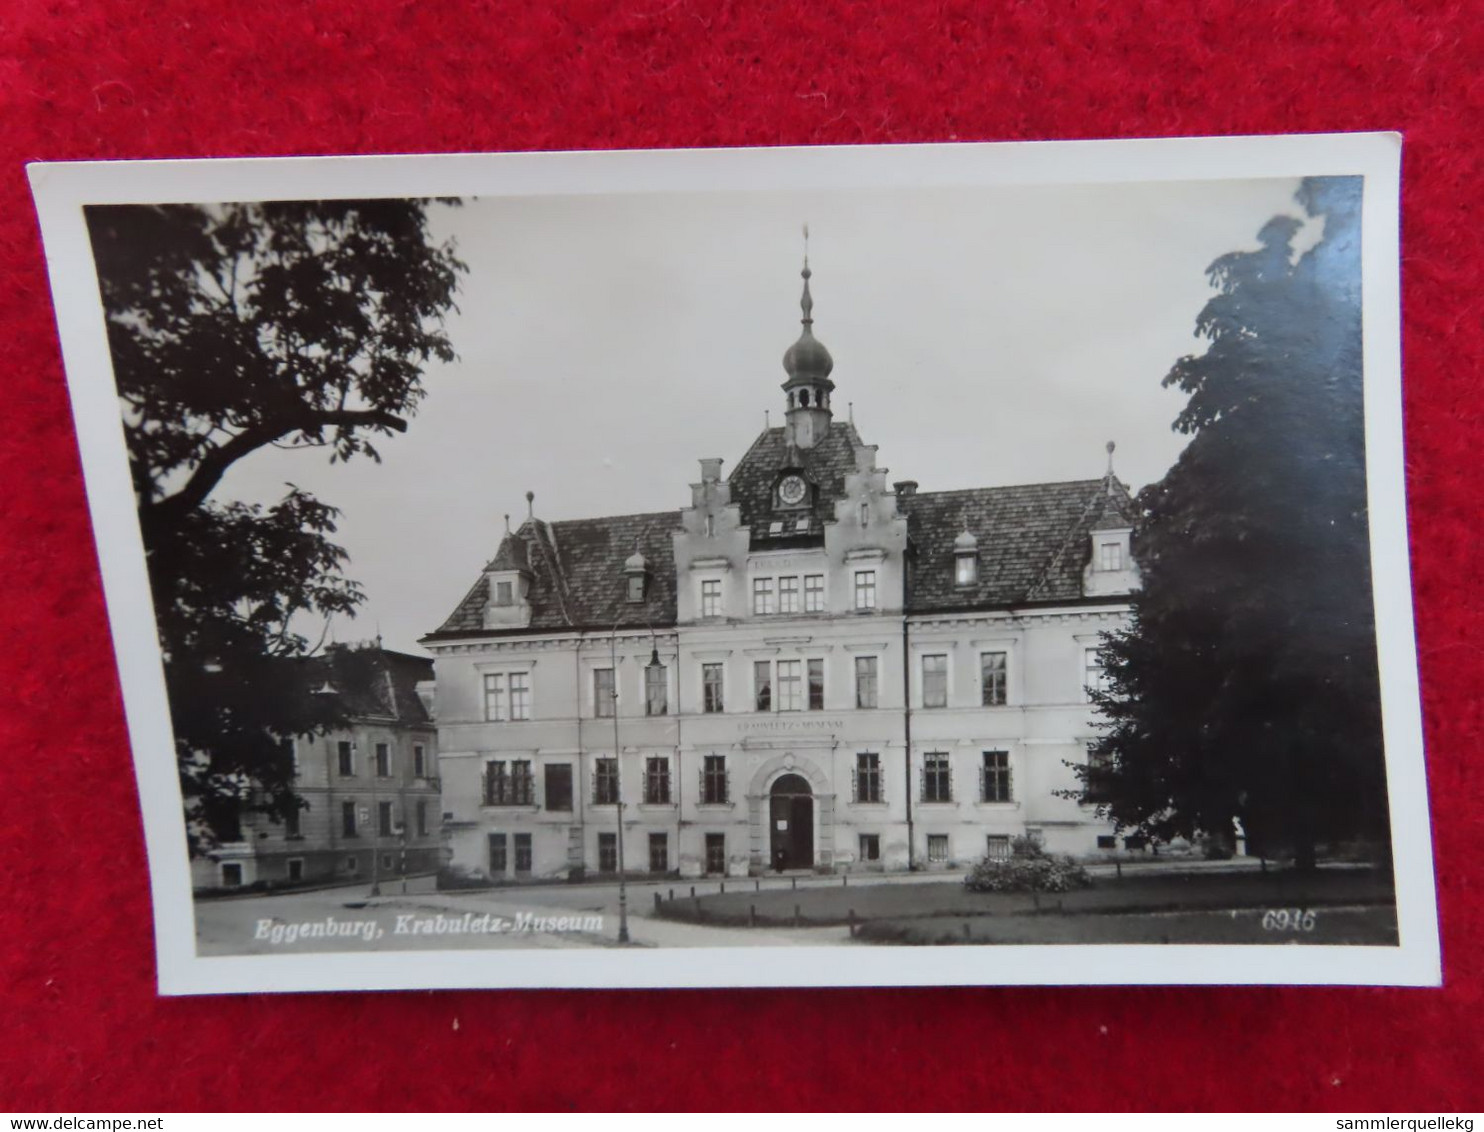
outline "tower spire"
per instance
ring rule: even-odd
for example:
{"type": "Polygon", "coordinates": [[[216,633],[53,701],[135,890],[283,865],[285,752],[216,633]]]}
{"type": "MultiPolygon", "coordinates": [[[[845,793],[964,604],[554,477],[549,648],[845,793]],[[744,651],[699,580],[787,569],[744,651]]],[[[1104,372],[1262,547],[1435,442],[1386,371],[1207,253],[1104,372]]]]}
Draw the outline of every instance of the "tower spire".
{"type": "Polygon", "coordinates": [[[803,227],[804,254],[801,275],[803,282],[801,301],[802,317],[801,321],[806,330],[812,328],[813,321],[812,316],[813,303],[809,282],[812,275],[808,258],[808,245],[809,235],[807,222],[803,227]]]}

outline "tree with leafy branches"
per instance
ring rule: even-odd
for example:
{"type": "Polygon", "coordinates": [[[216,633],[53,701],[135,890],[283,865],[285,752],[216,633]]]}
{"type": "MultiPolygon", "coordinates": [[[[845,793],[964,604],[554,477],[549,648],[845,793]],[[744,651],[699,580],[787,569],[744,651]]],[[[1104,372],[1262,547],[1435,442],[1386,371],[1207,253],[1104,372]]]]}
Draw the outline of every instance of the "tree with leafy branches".
{"type": "Polygon", "coordinates": [[[1092,693],[1103,727],[1082,774],[1081,800],[1096,803],[1119,827],[1152,837],[1229,836],[1237,818],[1255,848],[1269,855],[1292,853],[1300,867],[1311,867],[1325,841],[1387,836],[1386,797],[1367,519],[1360,285],[1360,177],[1307,178],[1296,196],[1308,217],[1275,216],[1259,232],[1257,249],[1223,254],[1208,270],[1215,294],[1200,313],[1196,329],[1209,348],[1178,361],[1163,382],[1189,395],[1173,427],[1193,437],[1168,474],[1139,493],[1132,545],[1143,576],[1127,630],[1105,635],[1101,655],[1106,687],[1092,693]],[[1319,240],[1300,253],[1296,240],[1311,225],[1323,226],[1319,240]]]}
{"type": "Polygon", "coordinates": [[[398,199],[185,205],[109,205],[87,211],[162,649],[176,748],[195,848],[232,827],[244,806],[283,815],[298,806],[286,740],[343,724],[338,697],[311,695],[301,667],[291,662],[315,647],[294,628],[305,617],[353,615],[364,594],[342,571],[348,556],[333,540],[338,510],[293,485],[271,506],[216,500],[212,495],[234,464],[267,448],[327,448],[332,462],[376,454],[380,438],[403,432],[425,394],[423,375],[429,364],[455,358],[444,327],[464,269],[451,242],[437,243],[429,230],[428,201],[398,199]]]}

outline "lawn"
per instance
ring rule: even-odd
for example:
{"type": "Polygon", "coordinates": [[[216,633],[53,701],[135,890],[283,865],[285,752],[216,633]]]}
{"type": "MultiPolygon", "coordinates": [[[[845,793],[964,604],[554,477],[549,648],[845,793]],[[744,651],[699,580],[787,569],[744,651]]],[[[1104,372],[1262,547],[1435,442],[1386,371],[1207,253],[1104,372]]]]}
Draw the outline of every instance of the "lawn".
{"type": "Polygon", "coordinates": [[[1104,942],[1396,943],[1393,887],[1389,876],[1369,869],[1330,867],[1305,875],[1286,870],[1259,872],[1183,872],[1099,877],[1092,888],[1058,895],[973,893],[956,878],[934,883],[814,886],[793,890],[717,893],[662,902],[657,915],[706,923],[755,926],[859,924],[861,939],[879,942],[1065,943],[1104,942]],[[1268,909],[1315,910],[1309,929],[1283,930],[1262,919],[1268,909]]]}

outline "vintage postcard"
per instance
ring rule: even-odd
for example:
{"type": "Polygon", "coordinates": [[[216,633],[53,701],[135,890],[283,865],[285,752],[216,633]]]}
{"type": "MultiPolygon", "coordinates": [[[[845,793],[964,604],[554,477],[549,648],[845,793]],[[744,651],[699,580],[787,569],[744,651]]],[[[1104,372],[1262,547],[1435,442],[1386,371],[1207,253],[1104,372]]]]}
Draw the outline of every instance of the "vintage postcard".
{"type": "Polygon", "coordinates": [[[1116,142],[72,164],[32,166],[145,817],[163,993],[459,987],[1131,983],[1437,984],[1440,972],[1404,518],[1398,283],[1398,136],[1356,135],[1116,142]]]}

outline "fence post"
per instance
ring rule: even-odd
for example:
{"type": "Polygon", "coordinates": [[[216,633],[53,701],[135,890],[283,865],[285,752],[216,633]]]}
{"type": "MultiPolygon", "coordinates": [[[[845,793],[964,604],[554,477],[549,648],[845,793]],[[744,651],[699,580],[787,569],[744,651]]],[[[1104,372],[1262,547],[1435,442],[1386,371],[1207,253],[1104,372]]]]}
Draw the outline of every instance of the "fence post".
{"type": "Polygon", "coordinates": [[[1121,880],[1122,876],[1122,863],[1120,859],[1115,859],[1116,877],[1121,880]]]}
{"type": "Polygon", "coordinates": [[[848,874],[844,874],[846,875],[842,875],[842,887],[848,887],[848,874]]]}
{"type": "Polygon", "coordinates": [[[724,880],[720,882],[719,893],[724,894],[726,890],[725,887],[725,882],[724,880]]]}
{"type": "Polygon", "coordinates": [[[795,891],[797,890],[797,884],[798,878],[796,876],[790,878],[791,880],[791,889],[795,891]]]}
{"type": "Polygon", "coordinates": [[[794,905],[794,911],[793,926],[796,928],[800,926],[800,906],[797,904],[794,905]]]}
{"type": "Polygon", "coordinates": [[[694,899],[696,895],[696,891],[695,886],[690,886],[690,896],[694,899]]]}
{"type": "Polygon", "coordinates": [[[668,894],[668,899],[673,902],[674,898],[674,888],[670,888],[668,894]]]}
{"type": "Polygon", "coordinates": [[[854,908],[848,909],[848,926],[850,938],[855,938],[857,930],[856,915],[854,908]]]}
{"type": "Polygon", "coordinates": [[[966,943],[971,941],[971,929],[969,921],[965,920],[963,924],[963,932],[966,943]]]}
{"type": "Polygon", "coordinates": [[[656,913],[660,911],[662,906],[662,898],[660,893],[657,890],[654,894],[654,900],[656,913]]]}
{"type": "Polygon", "coordinates": [[[757,921],[756,904],[749,904],[749,927],[756,927],[757,921]]]}
{"type": "Polygon", "coordinates": [[[755,879],[755,892],[760,892],[760,879],[755,879]]]}

